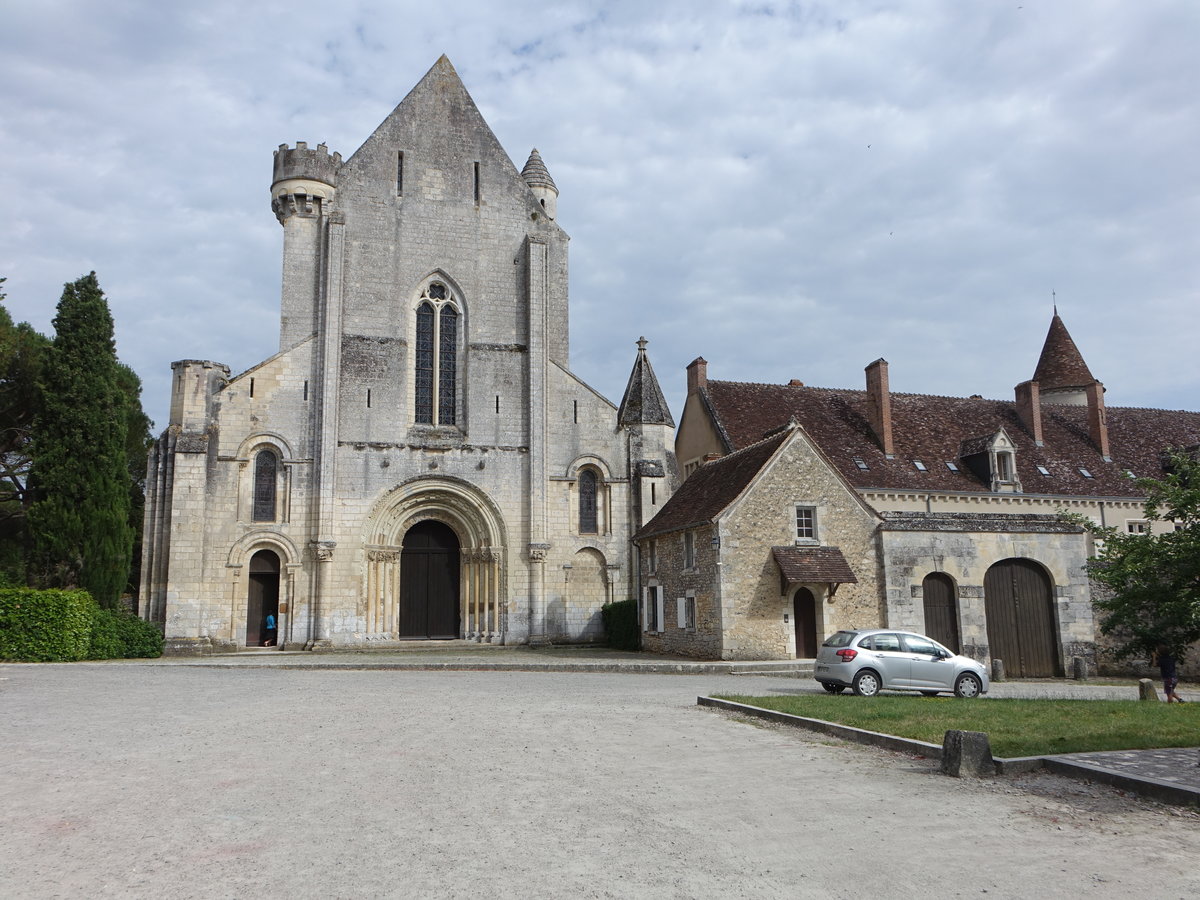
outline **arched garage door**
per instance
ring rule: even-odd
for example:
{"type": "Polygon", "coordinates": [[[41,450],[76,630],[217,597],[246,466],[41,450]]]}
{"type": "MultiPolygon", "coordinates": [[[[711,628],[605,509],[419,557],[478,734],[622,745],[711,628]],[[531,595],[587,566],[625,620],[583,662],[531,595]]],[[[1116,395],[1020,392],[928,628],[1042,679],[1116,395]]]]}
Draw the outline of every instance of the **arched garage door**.
{"type": "Polygon", "coordinates": [[[1055,676],[1059,674],[1056,626],[1051,582],[1043,569],[1031,560],[1013,558],[996,563],[985,575],[985,609],[991,657],[1003,660],[1006,673],[1015,677],[1032,677],[1055,676]]]}

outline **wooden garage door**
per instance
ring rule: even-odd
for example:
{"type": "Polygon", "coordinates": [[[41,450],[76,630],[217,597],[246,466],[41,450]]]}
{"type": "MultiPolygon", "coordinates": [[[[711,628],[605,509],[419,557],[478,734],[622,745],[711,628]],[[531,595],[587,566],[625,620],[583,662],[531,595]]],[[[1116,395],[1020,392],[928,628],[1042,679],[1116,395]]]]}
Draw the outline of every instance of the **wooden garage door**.
{"type": "Polygon", "coordinates": [[[1003,660],[1006,673],[1015,677],[1034,677],[1055,676],[1059,674],[1056,626],[1051,583],[1043,569],[1034,562],[1023,559],[1008,559],[993,565],[985,576],[985,608],[990,656],[1003,660]]]}
{"type": "Polygon", "coordinates": [[[922,587],[925,622],[925,631],[927,635],[957,653],[961,653],[954,582],[951,578],[943,573],[932,573],[924,579],[922,587]]]}

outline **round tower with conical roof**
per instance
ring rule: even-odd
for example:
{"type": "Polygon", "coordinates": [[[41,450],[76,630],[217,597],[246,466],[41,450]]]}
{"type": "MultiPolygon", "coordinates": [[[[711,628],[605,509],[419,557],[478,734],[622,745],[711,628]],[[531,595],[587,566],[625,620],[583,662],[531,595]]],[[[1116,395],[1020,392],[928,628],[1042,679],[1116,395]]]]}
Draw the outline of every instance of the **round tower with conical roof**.
{"type": "Polygon", "coordinates": [[[541,205],[545,210],[547,216],[552,220],[556,220],[556,205],[559,192],[538,151],[534,148],[521,172],[522,176],[541,205]]]}
{"type": "Polygon", "coordinates": [[[273,179],[271,188],[272,208],[284,230],[280,346],[283,350],[305,339],[315,331],[318,306],[321,240],[323,226],[336,193],[337,173],[342,161],[340,153],[330,153],[323,143],[312,149],[304,142],[297,142],[294,149],[283,143],[274,153],[273,179]]]}

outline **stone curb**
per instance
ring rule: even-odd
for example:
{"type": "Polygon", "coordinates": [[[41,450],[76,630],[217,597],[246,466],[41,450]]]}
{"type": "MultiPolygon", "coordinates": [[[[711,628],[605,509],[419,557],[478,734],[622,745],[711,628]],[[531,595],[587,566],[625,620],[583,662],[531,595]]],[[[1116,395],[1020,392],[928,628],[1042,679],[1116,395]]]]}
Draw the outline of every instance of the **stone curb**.
{"type": "Polygon", "coordinates": [[[711,675],[748,675],[786,677],[801,677],[809,673],[805,670],[781,668],[772,670],[745,670],[735,663],[683,663],[630,661],[588,662],[491,661],[487,662],[451,661],[304,662],[232,661],[208,659],[203,661],[169,662],[145,662],[140,665],[150,666],[261,670],[265,669],[361,671],[370,670],[569,672],[600,673],[711,675]]]}
{"type": "MultiPolygon", "coordinates": [[[[1006,775],[1018,774],[1042,769],[1079,780],[1096,781],[1169,804],[1185,806],[1200,806],[1200,790],[1150,777],[1137,777],[1059,756],[994,758],[997,774],[1006,775]]],[[[824,733],[853,742],[940,760],[942,756],[942,745],[878,733],[817,719],[799,716],[711,697],[697,697],[698,705],[736,712],[765,720],[824,733]]]]}

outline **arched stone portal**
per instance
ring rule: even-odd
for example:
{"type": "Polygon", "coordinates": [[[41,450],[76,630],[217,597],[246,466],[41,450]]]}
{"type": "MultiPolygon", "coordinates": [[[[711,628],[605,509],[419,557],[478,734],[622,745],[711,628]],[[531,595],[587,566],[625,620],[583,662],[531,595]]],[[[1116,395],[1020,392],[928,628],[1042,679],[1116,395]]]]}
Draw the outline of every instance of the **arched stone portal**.
{"type": "Polygon", "coordinates": [[[504,530],[499,510],[483,492],[471,484],[450,478],[422,478],[400,485],[379,500],[368,519],[365,537],[366,557],[364,608],[367,635],[397,639],[456,637],[502,643],[507,629],[503,558],[504,530]],[[435,559],[430,552],[455,552],[455,562],[439,556],[435,562],[455,566],[458,571],[452,585],[440,574],[434,586],[415,569],[435,559]],[[428,603],[437,634],[401,633],[413,630],[410,621],[422,603],[428,603]],[[416,592],[431,590],[456,594],[457,615],[449,627],[444,598],[427,595],[423,602],[416,592]],[[441,549],[425,545],[418,551],[417,544],[427,545],[433,540],[441,549]]]}
{"type": "Polygon", "coordinates": [[[262,549],[254,553],[250,560],[248,582],[246,629],[246,646],[262,646],[269,640],[275,640],[277,633],[276,625],[279,614],[280,580],[280,558],[273,550],[262,549]]]}

